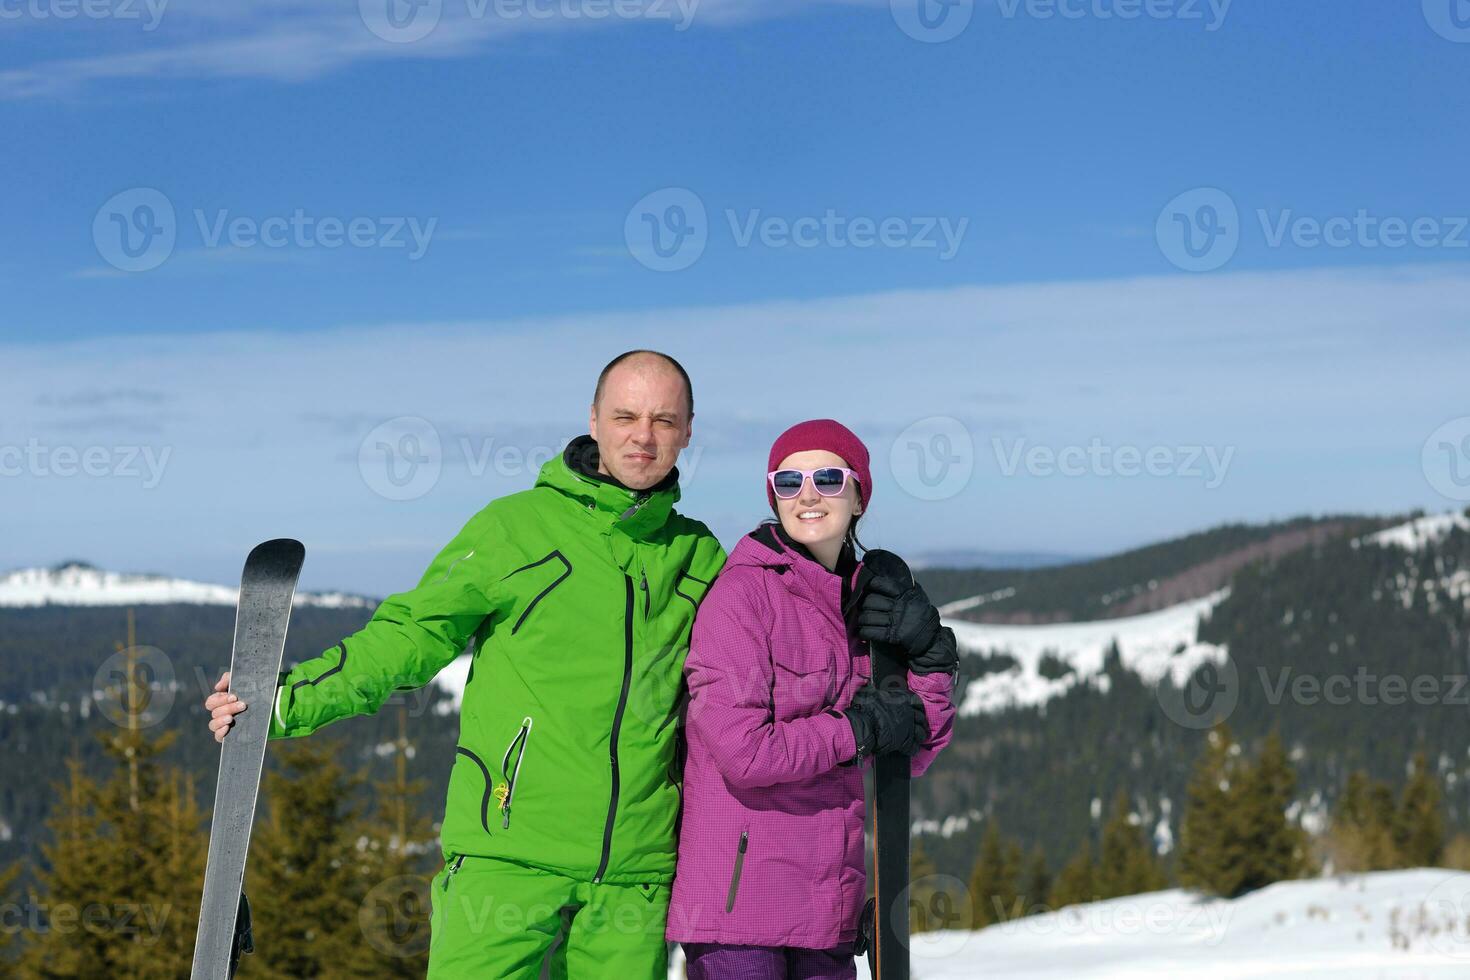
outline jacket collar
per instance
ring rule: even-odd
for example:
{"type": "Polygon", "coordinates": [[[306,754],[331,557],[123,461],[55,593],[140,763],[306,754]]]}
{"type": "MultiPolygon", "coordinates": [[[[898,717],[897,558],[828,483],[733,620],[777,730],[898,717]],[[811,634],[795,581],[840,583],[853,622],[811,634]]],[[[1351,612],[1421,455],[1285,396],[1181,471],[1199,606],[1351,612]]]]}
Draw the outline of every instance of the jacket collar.
{"type": "Polygon", "coordinates": [[[844,542],[835,570],[830,571],[815,558],[807,547],[791,538],[779,521],[765,521],[743,538],[729,560],[736,562],[736,554],[741,555],[738,563],[759,564],[772,568],[784,576],[788,574],[809,591],[819,593],[830,587],[831,580],[836,579],[840,582],[840,602],[843,619],[850,628],[854,627],[859,599],[868,577],[864,566],[857,558],[851,542],[844,542]]]}
{"type": "Polygon", "coordinates": [[[597,472],[600,459],[597,444],[588,433],[571,439],[561,455],[546,462],[539,471],[536,486],[547,486],[578,502],[581,506],[633,537],[646,537],[665,523],[680,495],[677,467],[672,468],[665,478],[653,487],[640,491],[629,488],[613,477],[597,472]]]}

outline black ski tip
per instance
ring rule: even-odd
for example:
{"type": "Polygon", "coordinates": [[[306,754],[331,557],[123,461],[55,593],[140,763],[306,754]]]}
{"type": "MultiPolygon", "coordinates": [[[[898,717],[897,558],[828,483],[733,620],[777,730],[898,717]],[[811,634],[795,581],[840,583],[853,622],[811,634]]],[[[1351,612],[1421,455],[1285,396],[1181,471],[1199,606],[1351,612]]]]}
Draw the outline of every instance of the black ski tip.
{"type": "Polygon", "coordinates": [[[289,538],[277,538],[260,543],[251,550],[245,562],[245,572],[247,576],[254,570],[269,570],[273,574],[295,578],[304,562],[305,548],[300,541],[289,538]]]}

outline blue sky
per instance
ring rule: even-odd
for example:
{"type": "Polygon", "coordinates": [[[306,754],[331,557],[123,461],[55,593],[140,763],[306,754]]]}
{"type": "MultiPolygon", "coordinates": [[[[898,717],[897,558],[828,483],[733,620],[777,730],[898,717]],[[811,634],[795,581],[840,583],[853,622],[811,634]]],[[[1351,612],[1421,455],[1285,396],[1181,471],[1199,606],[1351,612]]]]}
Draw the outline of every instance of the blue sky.
{"type": "Polygon", "coordinates": [[[253,539],[291,532],[309,544],[306,585],[386,592],[411,582],[436,548],[485,500],[528,484],[529,465],[474,466],[489,446],[535,453],[583,430],[588,388],[606,358],[630,346],[665,346],[692,370],[700,403],[684,507],[730,541],[760,516],[764,449],[785,424],[816,414],[847,420],[889,464],[877,477],[871,542],[910,552],[944,548],[1101,553],[1220,522],[1329,511],[1459,507],[1470,284],[1465,177],[1470,88],[1470,8],[1445,3],[1063,0],[959,2],[934,31],[964,29],[936,44],[909,2],[640,1],[644,16],[603,16],[580,0],[430,0],[387,21],[387,3],[94,1],[93,16],[66,17],[69,0],[0,0],[0,119],[8,178],[0,188],[0,501],[6,514],[0,568],[72,558],[228,580],[253,539]],[[358,451],[376,427],[403,417],[426,419],[445,450],[439,478],[411,499],[387,500],[358,451]],[[908,466],[927,450],[963,458],[964,483],[928,488],[908,466]],[[1157,471],[1125,475],[1102,456],[1153,451],[1157,471]],[[70,471],[56,449],[93,450],[98,476],[70,471]],[[156,481],[129,475],[147,451],[165,462],[156,481]]]}

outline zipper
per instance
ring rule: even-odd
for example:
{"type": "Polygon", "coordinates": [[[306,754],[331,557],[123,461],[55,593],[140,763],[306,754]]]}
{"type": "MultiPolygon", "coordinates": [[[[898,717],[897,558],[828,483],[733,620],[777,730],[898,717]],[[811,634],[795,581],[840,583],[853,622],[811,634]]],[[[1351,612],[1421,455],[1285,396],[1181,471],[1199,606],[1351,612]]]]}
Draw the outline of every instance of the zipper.
{"type": "Polygon", "coordinates": [[[464,860],[465,855],[457,855],[450,865],[448,872],[445,877],[442,887],[443,891],[447,892],[450,881],[455,873],[457,873],[464,860]]]}
{"type": "Polygon", "coordinates": [[[610,735],[610,755],[611,787],[609,804],[605,824],[600,861],[592,882],[600,883],[609,863],[611,840],[620,788],[618,749],[618,737],[629,694],[632,668],[635,590],[632,578],[625,571],[625,638],[624,667],[620,694],[613,720],[610,735]]]}
{"type": "Polygon", "coordinates": [[[634,515],[643,505],[650,498],[651,494],[646,492],[640,492],[635,497],[633,505],[622,513],[619,518],[620,521],[625,521],[634,515]]]}
{"type": "Polygon", "coordinates": [[[748,845],[748,830],[742,830],[727,896],[726,913],[732,913],[738,890],[745,855],[748,845]]]}
{"type": "Polygon", "coordinates": [[[508,829],[513,795],[532,724],[532,718],[526,715],[517,734],[508,746],[502,760],[502,773],[508,781],[497,790],[499,807],[504,814],[503,829],[508,829]],[[510,769],[510,755],[519,746],[514,769],[510,769]]]}
{"type": "Polygon", "coordinates": [[[643,615],[644,622],[648,620],[650,604],[649,588],[646,576],[646,572],[641,572],[641,587],[643,594],[643,602],[644,606],[643,615]]]}

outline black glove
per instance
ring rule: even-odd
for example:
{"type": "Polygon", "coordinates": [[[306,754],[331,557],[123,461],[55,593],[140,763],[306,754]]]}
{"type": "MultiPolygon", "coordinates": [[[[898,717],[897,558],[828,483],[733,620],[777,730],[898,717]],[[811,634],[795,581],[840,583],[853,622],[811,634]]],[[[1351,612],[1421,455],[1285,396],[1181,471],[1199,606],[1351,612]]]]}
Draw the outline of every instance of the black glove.
{"type": "Polygon", "coordinates": [[[929,650],[941,628],[939,612],[916,582],[899,580],[885,575],[877,575],[870,581],[862,599],[857,620],[857,632],[860,637],[871,642],[885,643],[897,647],[906,659],[929,650]]]}
{"type": "Polygon", "coordinates": [[[909,689],[887,693],[866,684],[856,691],[845,715],[852,728],[857,751],[855,758],[892,752],[912,757],[930,734],[922,700],[909,689]]]}
{"type": "Polygon", "coordinates": [[[908,661],[908,667],[914,674],[955,673],[958,666],[958,653],[956,640],[953,630],[948,627],[941,627],[934,640],[927,649],[910,657],[908,661]]]}

